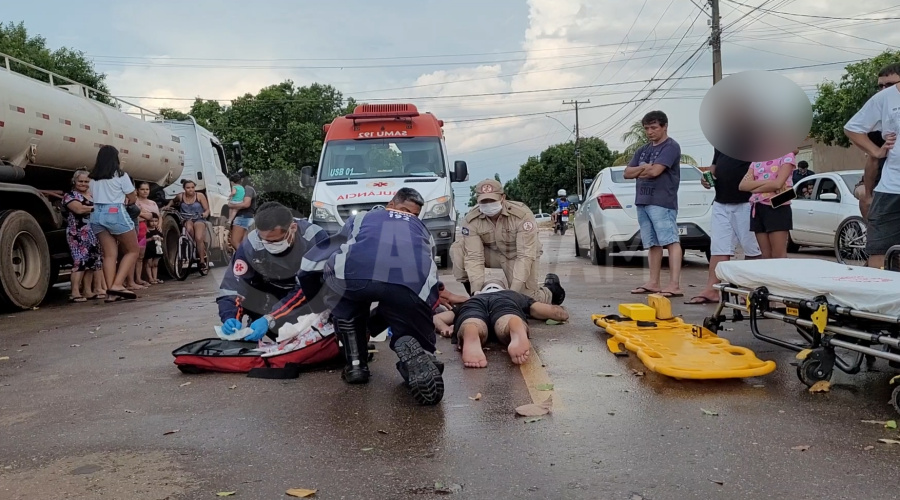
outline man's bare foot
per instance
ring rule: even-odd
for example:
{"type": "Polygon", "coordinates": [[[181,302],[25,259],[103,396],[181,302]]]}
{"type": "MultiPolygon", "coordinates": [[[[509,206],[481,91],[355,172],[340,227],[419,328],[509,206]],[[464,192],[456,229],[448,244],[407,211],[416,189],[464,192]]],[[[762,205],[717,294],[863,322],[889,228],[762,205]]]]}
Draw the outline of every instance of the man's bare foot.
{"type": "Polygon", "coordinates": [[[461,339],[462,343],[462,360],[465,367],[470,368],[483,368],[487,366],[487,360],[482,348],[477,330],[473,332],[464,332],[461,339]]]}
{"type": "Polygon", "coordinates": [[[527,332],[510,331],[511,341],[507,349],[507,351],[513,363],[518,364],[522,364],[528,361],[529,354],[531,346],[530,341],[527,336],[527,332]]]}

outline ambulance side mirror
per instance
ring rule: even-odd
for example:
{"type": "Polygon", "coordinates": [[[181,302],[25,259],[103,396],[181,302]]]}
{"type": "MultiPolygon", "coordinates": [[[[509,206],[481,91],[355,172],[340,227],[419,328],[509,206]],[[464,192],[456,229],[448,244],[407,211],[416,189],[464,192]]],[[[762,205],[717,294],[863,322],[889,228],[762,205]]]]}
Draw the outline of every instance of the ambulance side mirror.
{"type": "Polygon", "coordinates": [[[465,161],[458,160],[454,162],[454,170],[453,174],[451,178],[451,182],[464,182],[468,180],[469,176],[467,168],[467,165],[465,161]]]}
{"type": "Polygon", "coordinates": [[[307,188],[311,188],[315,186],[315,178],[312,174],[312,166],[305,166],[300,169],[301,177],[300,182],[302,187],[307,188]]]}

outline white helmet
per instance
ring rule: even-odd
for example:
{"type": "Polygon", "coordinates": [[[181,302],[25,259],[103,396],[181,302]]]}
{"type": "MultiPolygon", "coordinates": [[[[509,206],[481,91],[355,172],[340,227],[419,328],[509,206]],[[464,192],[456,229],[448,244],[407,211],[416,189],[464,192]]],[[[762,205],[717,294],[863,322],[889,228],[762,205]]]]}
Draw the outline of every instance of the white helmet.
{"type": "Polygon", "coordinates": [[[562,189],[561,188],[558,192],[558,196],[559,196],[563,197],[567,195],[566,190],[562,189]]]}

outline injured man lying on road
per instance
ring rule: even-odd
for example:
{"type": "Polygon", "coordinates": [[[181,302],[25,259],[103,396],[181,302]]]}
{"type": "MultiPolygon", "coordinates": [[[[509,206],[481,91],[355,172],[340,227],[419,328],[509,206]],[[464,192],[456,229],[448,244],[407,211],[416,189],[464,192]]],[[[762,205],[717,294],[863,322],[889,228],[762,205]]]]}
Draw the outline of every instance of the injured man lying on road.
{"type": "Polygon", "coordinates": [[[552,319],[560,322],[567,321],[569,316],[567,310],[561,306],[541,303],[523,294],[505,288],[501,281],[488,281],[482,289],[467,300],[454,306],[452,310],[445,311],[434,315],[435,330],[442,336],[451,338],[461,351],[463,364],[470,368],[483,368],[487,366],[487,360],[482,346],[489,341],[495,341],[505,346],[513,363],[522,364],[527,362],[531,345],[529,340],[528,317],[540,320],[552,319]]]}

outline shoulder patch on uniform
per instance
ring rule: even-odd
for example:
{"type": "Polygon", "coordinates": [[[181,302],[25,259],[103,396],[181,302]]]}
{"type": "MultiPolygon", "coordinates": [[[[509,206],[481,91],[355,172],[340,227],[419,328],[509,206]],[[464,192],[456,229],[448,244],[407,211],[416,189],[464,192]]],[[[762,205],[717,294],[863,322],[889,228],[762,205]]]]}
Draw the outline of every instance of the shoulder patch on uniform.
{"type": "Polygon", "coordinates": [[[462,227],[461,232],[462,235],[467,236],[470,234],[468,227],[462,227]]]}
{"type": "Polygon", "coordinates": [[[523,230],[527,231],[529,232],[534,230],[534,223],[530,221],[525,221],[522,226],[523,230]]]}
{"type": "Polygon", "coordinates": [[[236,276],[241,276],[247,273],[249,269],[247,262],[242,259],[236,259],[233,266],[233,274],[236,276]]]}

